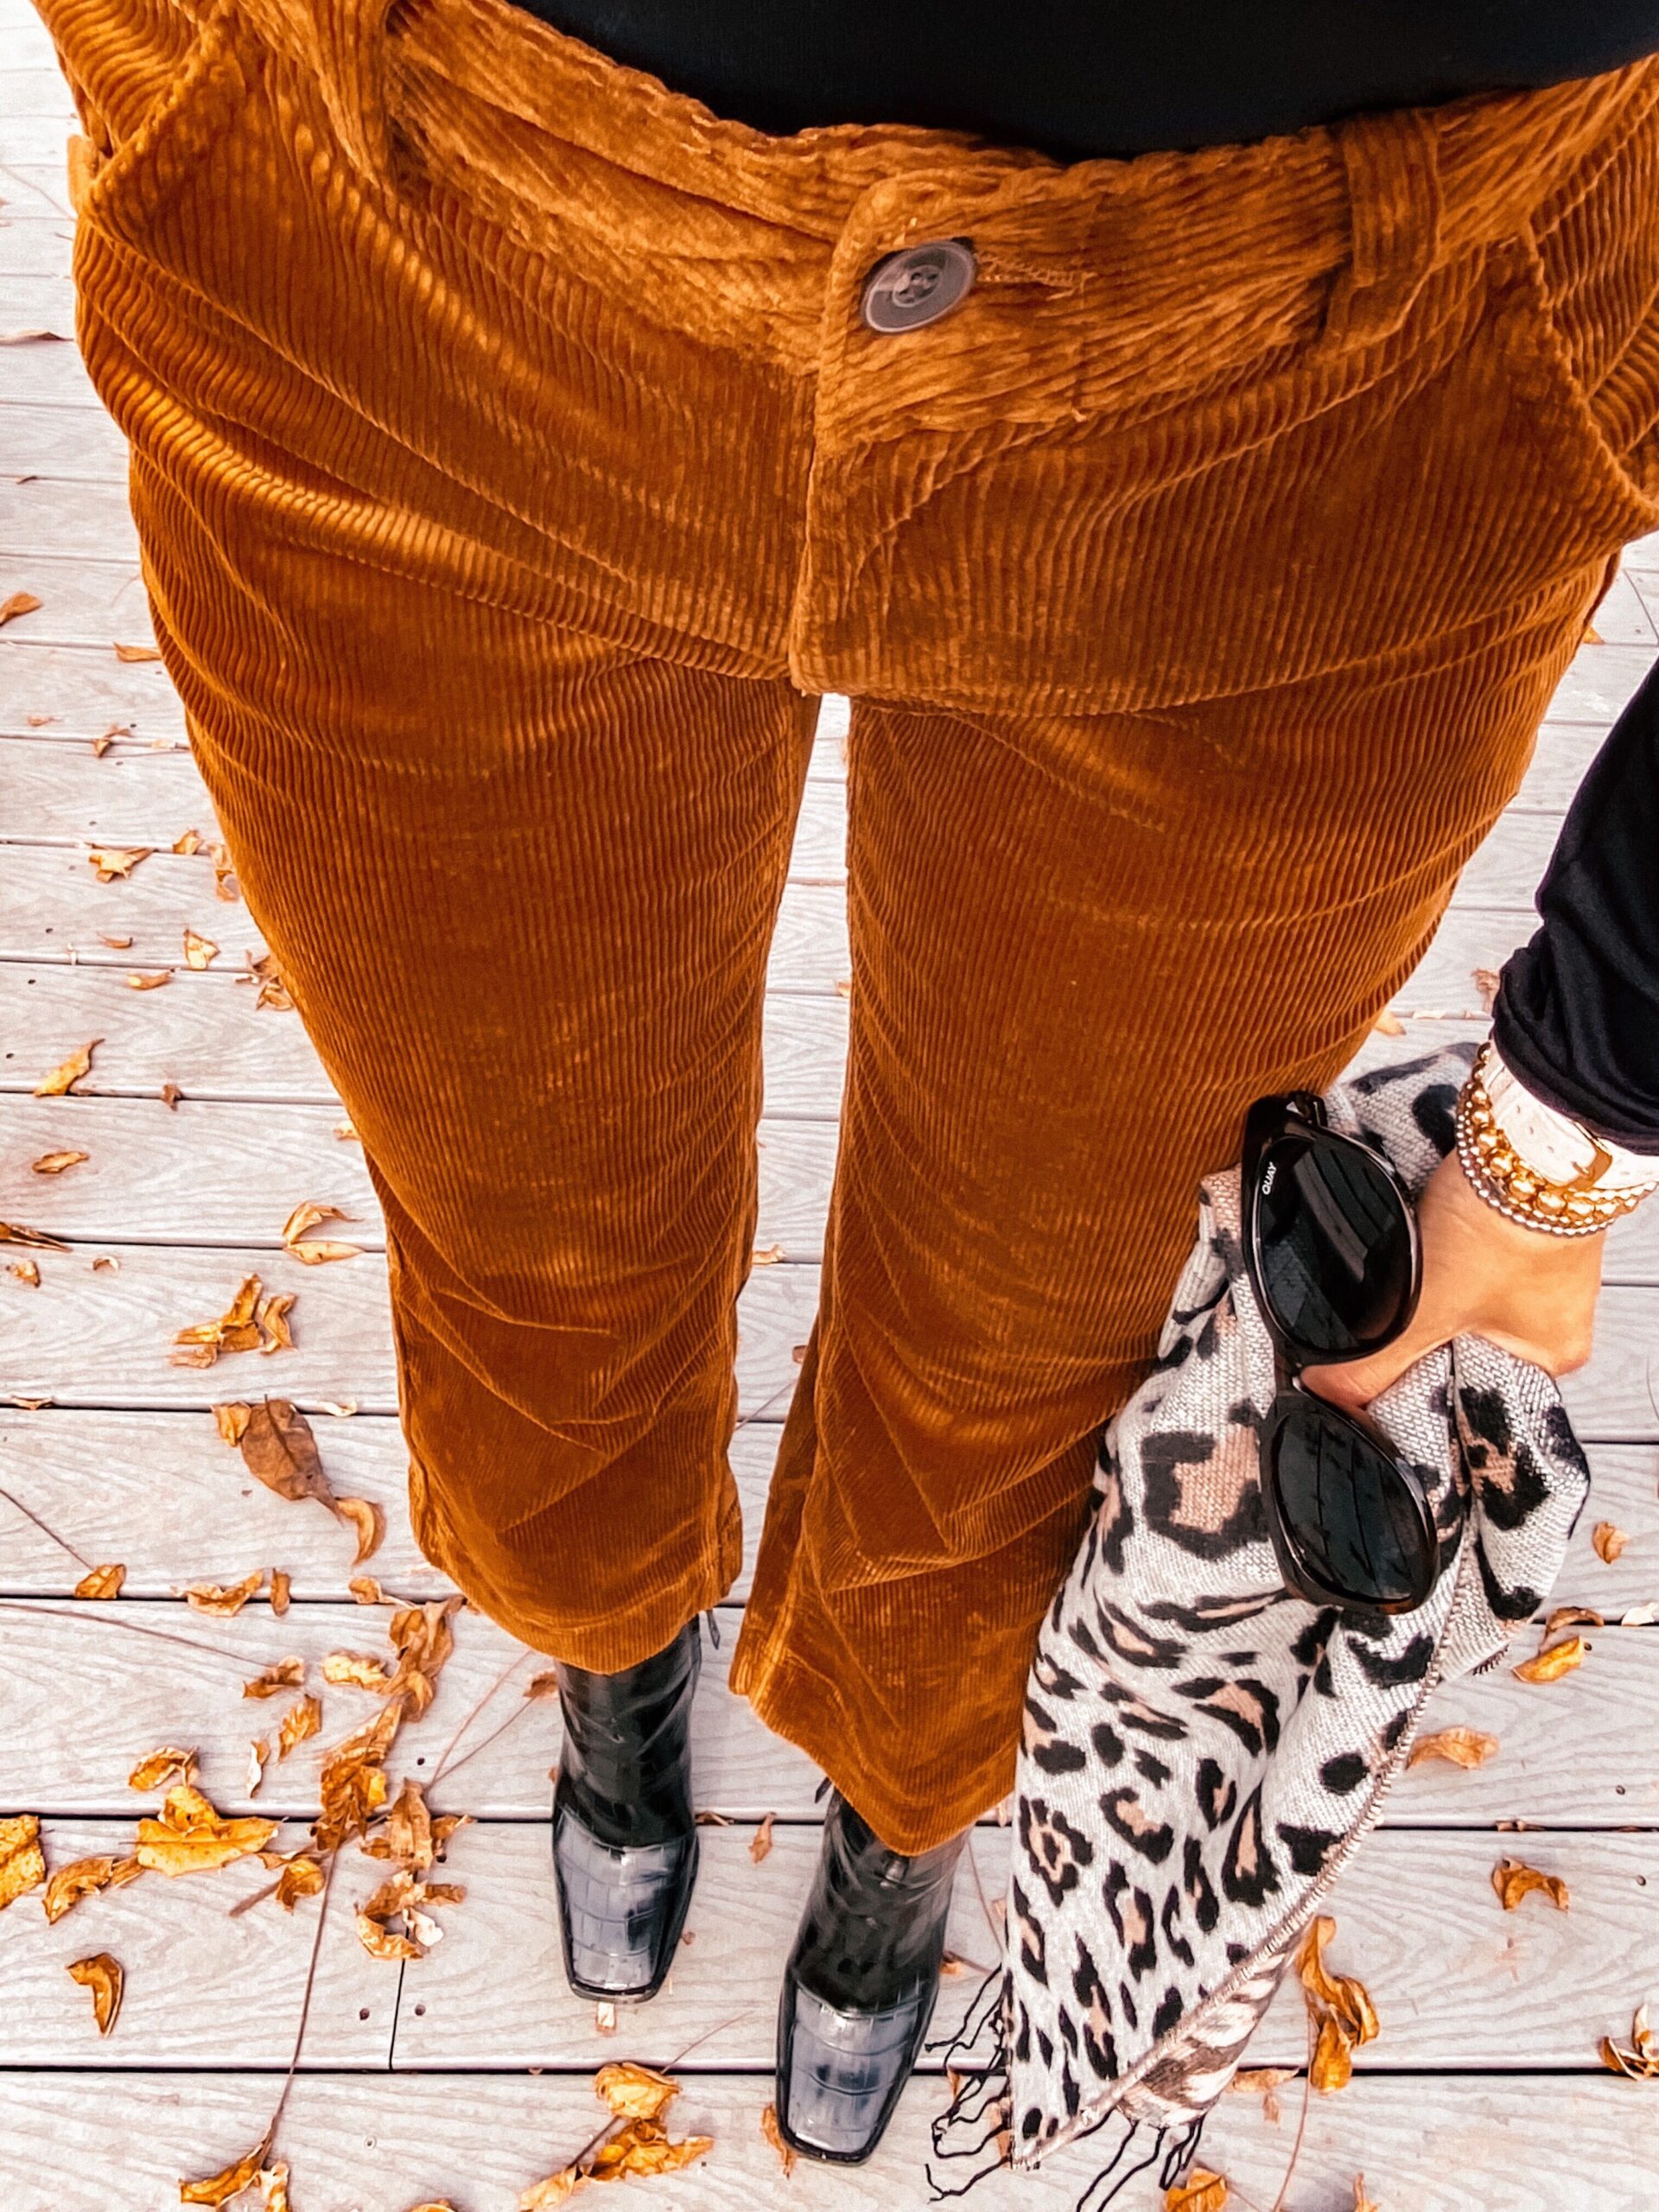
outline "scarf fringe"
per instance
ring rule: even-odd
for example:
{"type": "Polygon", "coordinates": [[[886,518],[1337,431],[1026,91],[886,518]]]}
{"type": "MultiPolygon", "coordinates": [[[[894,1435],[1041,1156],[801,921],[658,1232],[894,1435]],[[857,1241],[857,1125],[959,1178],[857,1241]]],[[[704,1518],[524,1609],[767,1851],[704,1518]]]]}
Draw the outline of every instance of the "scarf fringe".
{"type": "MultiPolygon", "coordinates": [[[[1012,2165],[1010,2066],[1007,2025],[1011,1986],[1007,1967],[998,1966],[985,1975],[957,2032],[928,2043],[927,2050],[942,2054],[948,2072],[958,2083],[949,2103],[931,2123],[932,2153],[940,2164],[978,2158],[983,2160],[959,2183],[946,2183],[930,2158],[926,2170],[932,2203],[964,2197],[990,2176],[1012,2165]]],[[[1206,2110],[1179,2129],[1130,2120],[1120,2110],[1108,2109],[1095,2123],[1069,2139],[1068,2146],[1117,2123],[1122,2131],[1109,2160],[1088,2183],[1073,2212],[1106,2212],[1132,2182],[1157,2165],[1160,2189],[1173,2188],[1196,2155],[1209,2113],[1206,2110]],[[1146,2155],[1125,2168],[1125,2158],[1137,2144],[1146,2145],[1146,2155]]]]}

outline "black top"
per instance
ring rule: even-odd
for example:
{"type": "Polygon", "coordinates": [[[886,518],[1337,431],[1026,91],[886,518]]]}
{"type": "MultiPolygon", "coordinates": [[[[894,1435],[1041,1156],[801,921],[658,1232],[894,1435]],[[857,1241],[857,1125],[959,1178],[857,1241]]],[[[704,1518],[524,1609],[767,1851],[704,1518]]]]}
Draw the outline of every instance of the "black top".
{"type": "MultiPolygon", "coordinates": [[[[1659,0],[1603,0],[1592,10],[1560,0],[518,0],[560,29],[730,117],[777,135],[835,122],[898,122],[962,130],[1072,160],[1247,141],[1371,110],[1424,104],[1478,92],[1536,87],[1606,71],[1659,49],[1659,0]]],[[[1659,1155],[1659,669],[1611,733],[1572,807],[1538,899],[1544,927],[1505,966],[1494,1018],[1497,1047],[1532,1091],[1613,1141],[1659,1155]]]]}

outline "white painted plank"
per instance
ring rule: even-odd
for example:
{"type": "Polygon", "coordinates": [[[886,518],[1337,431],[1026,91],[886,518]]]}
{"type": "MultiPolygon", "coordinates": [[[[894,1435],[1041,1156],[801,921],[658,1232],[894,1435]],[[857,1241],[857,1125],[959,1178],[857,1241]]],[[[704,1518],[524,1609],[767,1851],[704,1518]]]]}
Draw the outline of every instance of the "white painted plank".
{"type": "MultiPolygon", "coordinates": [[[[1636,2212],[1652,2189],[1651,2100],[1609,2076],[1506,2077],[1465,2074],[1436,2080],[1362,2075],[1341,2095],[1313,2098],[1281,2212],[1336,2212],[1354,2203],[1354,2176],[1363,2172],[1368,2195],[1389,2212],[1636,2212]]],[[[278,2139],[303,2212],[391,2212],[438,2198],[482,2212],[505,2212],[524,2189],[575,2155],[605,2115],[582,2076],[330,2075],[306,2071],[295,2082],[278,2139]]],[[[18,2192],[8,2212],[60,2212],[118,2202],[122,2212],[176,2212],[179,2176],[215,2172],[252,2145],[269,2120],[276,2085],[255,2075],[137,2074],[103,2079],[39,2072],[11,2075],[0,2118],[0,2166],[18,2192]]],[[[944,2099],[935,2077],[913,2083],[876,2158],[857,2169],[802,2161],[783,2184],[775,2153],[761,2137],[760,2113],[773,2094],[770,2076],[697,2073],[693,2055],[670,2116],[675,2134],[713,2136],[714,2152],[670,2181],[643,2184],[639,2201],[668,2212],[746,2212],[784,2202],[805,2212],[918,2212],[929,2201],[930,2122],[944,2099]]],[[[1274,2206],[1291,2161],[1301,2104],[1295,2085],[1281,2091],[1276,2126],[1253,2095],[1227,2097],[1206,2126],[1201,2161],[1227,2174],[1240,2205],[1274,2206]]],[[[979,2183],[966,2202],[977,2212],[1071,2212],[1110,2150],[1109,2136],[1060,2152],[1034,2174],[999,2173],[979,2183]]],[[[1159,2212],[1164,2195],[1150,2172],[1128,2184],[1113,2212],[1159,2212]]],[[[947,2186],[963,2175],[942,2168],[947,2186]]]]}
{"type": "MultiPolygon", "coordinates": [[[[1567,1880],[1573,1908],[1565,1915],[1539,1903],[1505,1915],[1490,1886],[1491,1866],[1518,1847],[1513,1836],[1376,1834],[1339,1878],[1332,1902],[1339,1927],[1330,1962],[1364,1980],[1379,2011],[1382,2033],[1357,2059],[1367,2072],[1444,2066],[1501,2070],[1591,2064],[1601,2034],[1625,2031],[1659,1941],[1659,1840],[1651,1837],[1555,1835],[1529,1842],[1537,1862],[1567,1880]]],[[[561,1981],[546,1829],[489,1823],[458,1833],[448,1851],[448,1872],[469,1889],[448,1938],[406,1975],[392,2057],[397,2069],[598,2066],[617,2049],[561,1981]]],[[[762,2069],[771,2059],[777,1988],[817,1853],[813,1828],[781,1827],[764,1862],[752,1865],[743,1827],[708,1829],[689,1924],[696,1941],[682,1951],[666,1989],[630,2024],[632,2055],[664,2065],[696,2038],[706,2065],[762,2069]]],[[[1305,2016],[1300,1990],[1281,1993],[1250,2050],[1251,2063],[1298,2063],[1306,2056],[1305,2016]]],[[[948,1941],[962,1957],[988,1964],[993,1955],[986,1922],[965,1869],[958,1878],[948,1941]]],[[[971,1842],[988,1894],[1002,1891],[1013,1832],[979,1830],[971,1842]]],[[[936,2035],[959,2021],[979,1979],[967,1973],[942,1983],[936,2035]]]]}
{"type": "Polygon", "coordinates": [[[61,276],[69,270],[73,227],[69,219],[21,207],[0,234],[4,249],[0,255],[0,277],[61,276]]]}
{"type": "MultiPolygon", "coordinates": [[[[3,111],[8,118],[48,118],[56,121],[67,130],[79,128],[73,98],[62,75],[54,67],[23,66],[14,59],[16,50],[8,37],[8,66],[0,82],[3,84],[3,111]]],[[[38,14],[33,18],[39,26],[38,14]]]]}
{"type": "MultiPolygon", "coordinates": [[[[0,1596],[68,1599],[88,1563],[120,1562],[127,1567],[124,1599],[166,1597],[206,1559],[279,1561],[290,1574],[295,1603],[341,1599],[344,1588],[340,1533],[327,1515],[283,1502],[248,1478],[223,1445],[208,1414],[0,1408],[0,1596]]],[[[407,1452],[396,1420],[378,1414],[334,1420],[319,1414],[314,1423],[331,1478],[340,1494],[371,1498],[386,1515],[386,1535],[369,1569],[387,1587],[442,1596],[451,1588],[446,1578],[425,1567],[410,1528],[406,1500],[407,1452]]],[[[775,1420],[755,1420],[737,1429],[729,1450],[744,1511],[744,1563],[729,1597],[746,1599],[781,1425],[775,1420]]],[[[1635,1529],[1645,1524],[1626,1509],[1622,1518],[1635,1529]]]]}
{"type": "MultiPolygon", "coordinates": [[[[203,1786],[223,1811],[308,1819],[315,1815],[321,1755],[379,1708],[367,1693],[324,1684],[318,1668],[331,1650],[387,1655],[388,1610],[343,1603],[297,1605],[277,1619],[261,1601],[224,1620],[174,1604],[121,1601],[96,1604],[0,1603],[9,1659],[0,1686],[0,1802],[64,1817],[131,1817],[143,1808],[125,1783],[137,1758],[165,1742],[198,1751],[203,1786]],[[293,1693],[266,1700],[244,1699],[241,1686],[270,1663],[292,1655],[307,1661],[307,1687],[323,1701],[322,1732],[267,1769],[257,1797],[246,1792],[249,1739],[274,1734],[293,1693]]],[[[550,1662],[470,1609],[454,1618],[455,1646],[429,1713],[402,1730],[387,1768],[422,1783],[436,1808],[518,1821],[544,1821],[561,1734],[556,1699],[525,1700],[524,1685],[550,1662]]],[[[738,1615],[723,1608],[721,1646],[707,1645],[696,1709],[695,1775],[698,1806],[753,1821],[772,1810],[791,1819],[814,1819],[819,1773],[797,1748],[771,1733],[726,1686],[738,1615]]],[[[212,1579],[227,1579],[259,1563],[246,1541],[228,1556],[211,1556],[178,1529],[175,1555],[212,1579]]],[[[408,1575],[398,1595],[422,1599],[442,1592],[437,1577],[408,1575]]],[[[351,1569],[344,1531],[337,1531],[338,1589],[351,1569]]]]}
{"type": "MultiPolygon", "coordinates": [[[[115,658],[114,644],[156,645],[156,639],[144,587],[137,559],[99,561],[54,557],[45,549],[28,549],[0,557],[0,581],[7,593],[25,588],[41,601],[41,607],[7,623],[0,645],[3,652],[28,646],[32,652],[74,648],[103,653],[114,671],[148,665],[164,675],[161,664],[122,664],[115,658]]],[[[70,347],[41,345],[0,347],[0,366],[12,353],[28,359],[45,353],[65,354],[70,347]]]]}
{"type": "Polygon", "coordinates": [[[124,435],[106,413],[88,423],[82,410],[24,404],[0,408],[0,447],[8,474],[47,476],[80,482],[126,485],[129,448],[124,435]]]}
{"type": "MultiPolygon", "coordinates": [[[[128,877],[99,884],[81,849],[55,844],[0,846],[0,958],[29,961],[72,959],[126,970],[183,967],[183,928],[191,925],[221,946],[221,968],[263,953],[264,944],[245,906],[216,897],[210,862],[158,849],[128,877]],[[131,936],[131,947],[114,949],[101,942],[101,936],[131,936]]],[[[772,990],[832,994],[851,974],[844,898],[839,885],[788,883],[783,894],[768,962],[767,983],[772,990]]]]}
{"type": "MultiPolygon", "coordinates": [[[[372,1252],[346,1262],[308,1269],[284,1254],[251,1249],[108,1246],[119,1271],[94,1270],[92,1247],[38,1254],[41,1281],[35,1288],[0,1279],[7,1319],[0,1355],[0,1397],[47,1399],[58,1405],[184,1408],[260,1391],[281,1392],[303,1405],[353,1398],[366,1411],[393,1412],[395,1395],[383,1259],[372,1252]],[[245,1273],[258,1273],[266,1288],[298,1293],[292,1319],[296,1348],[269,1358],[251,1352],[226,1357],[210,1371],[171,1367],[166,1355],[176,1330],[223,1312],[245,1273]]],[[[1636,1442],[1659,1434],[1659,1287],[1612,1283],[1603,1293],[1592,1361],[1563,1382],[1563,1393],[1580,1435],[1593,1440],[1636,1442]]],[[[816,1305],[818,1268],[787,1262],[755,1270],[740,1298],[738,1374],[743,1411],[778,1410],[793,1380],[791,1347],[804,1341],[816,1305]]]]}
{"type": "Polygon", "coordinates": [[[107,644],[51,645],[26,644],[10,624],[0,636],[0,737],[19,735],[83,745],[116,725],[127,727],[145,747],[162,739],[182,747],[185,741],[184,710],[163,665],[158,662],[122,663],[107,644]],[[39,728],[29,719],[44,715],[53,718],[39,728]]]}
{"type": "Polygon", "coordinates": [[[0,228],[0,285],[5,302],[5,331],[47,331],[57,334],[57,343],[10,343],[0,349],[0,405],[17,403],[59,404],[81,410],[103,406],[74,348],[75,319],[74,288],[66,264],[62,275],[16,275],[6,272],[6,232],[0,228]],[[62,366],[54,369],[48,365],[51,353],[68,356],[62,366]],[[26,357],[22,367],[14,366],[11,356],[26,357]]]}
{"type": "MultiPolygon", "coordinates": [[[[226,1809],[314,1813],[317,1745],[270,1769],[256,1801],[245,1798],[248,1738],[272,1729],[286,1701],[243,1700],[240,1682],[290,1652],[313,1662],[310,1687],[325,1697],[325,1744],[373,1710],[365,1693],[322,1687],[315,1666],[330,1649],[385,1650],[385,1612],[346,1603],[302,1603],[276,1619],[261,1599],[229,1621],[203,1617],[179,1605],[122,1599],[116,1604],[13,1599],[0,1604],[9,1662],[0,1685],[0,1803],[32,1804],[63,1815],[118,1814],[128,1805],[124,1781],[137,1757],[159,1741],[183,1741],[200,1751],[207,1788],[226,1809]]],[[[1590,1657],[1558,1684],[1523,1684],[1506,1669],[1449,1684],[1437,1694],[1427,1727],[1469,1726],[1495,1735],[1500,1749],[1472,1773],[1429,1761],[1402,1776],[1386,1807],[1389,1827],[1480,1829],[1510,1819],[1573,1828],[1659,1827],[1659,1712],[1651,1694],[1659,1630],[1593,1630],[1590,1657]]],[[[461,1747],[482,1746],[437,1783],[435,1802],[493,1819],[541,1819],[546,1809],[545,1777],[559,1739],[555,1703],[521,1704],[522,1683],[545,1664],[482,1615],[469,1611],[455,1622],[456,1648],[431,1716],[402,1738],[397,1764],[424,1782],[435,1773],[445,1747],[480,1698],[518,1662],[518,1669],[461,1747]],[[510,1717],[513,1725],[494,1743],[486,1741],[510,1717]]],[[[738,1817],[815,1818],[817,1775],[793,1747],[772,1735],[725,1688],[735,1613],[724,1608],[721,1647],[710,1649],[696,1709],[697,1802],[738,1817]]],[[[213,1549],[172,1515],[171,1586],[194,1577],[224,1581],[289,1556],[280,1542],[263,1552],[250,1533],[213,1549]]],[[[407,1598],[441,1594],[440,1579],[410,1567],[397,1580],[387,1564],[386,1587],[407,1598]]],[[[334,1593],[342,1594],[351,1556],[342,1532],[334,1530],[334,1593]]],[[[331,1531],[320,1509],[291,1507],[294,1521],[315,1514],[308,1541],[321,1553],[331,1531]]],[[[1516,1657],[1535,1649],[1538,1632],[1528,1629],[1515,1643],[1516,1657]]],[[[745,1510],[757,1524],[759,1500],[746,1484],[745,1510]]],[[[228,1456],[224,1480],[233,1489],[237,1470],[228,1456]]],[[[171,1503],[167,1485],[156,1484],[155,1502],[171,1503]]]]}
{"type": "MultiPolygon", "coordinates": [[[[1631,698],[1653,664],[1656,655],[1649,646],[1609,644],[1584,647],[1578,652],[1550,702],[1547,719],[1555,722],[1592,722],[1606,727],[1631,698]]],[[[1634,573],[1637,567],[1649,565],[1645,553],[1638,559],[1627,550],[1624,566],[1634,573]]]]}
{"type": "MultiPolygon", "coordinates": [[[[56,1100],[0,1098],[0,1205],[52,1235],[83,1241],[245,1245],[279,1249],[281,1224],[303,1197],[340,1205],[353,1217],[340,1234],[370,1248],[384,1246],[384,1230],[359,1147],[337,1138],[338,1109],[293,1106],[278,1109],[184,1102],[162,1122],[149,1101],[99,1101],[93,1116],[82,1101],[65,1111],[56,1100]],[[59,1175],[35,1176],[27,1165],[73,1136],[84,1145],[96,1126],[97,1143],[86,1161],[59,1175]]],[[[779,1243],[794,1259],[819,1257],[833,1164],[834,1124],[767,1121],[760,1132],[760,1217],[755,1242],[762,1250],[779,1243]]]]}
{"type": "MultiPolygon", "coordinates": [[[[277,1392],[308,1408],[349,1398],[367,1412],[393,1413],[396,1401],[384,1256],[371,1251],[347,1262],[308,1268],[280,1251],[112,1245],[102,1249],[120,1262],[116,1272],[94,1268],[94,1248],[36,1254],[42,1281],[32,1288],[0,1276],[5,1324],[0,1347],[0,1398],[46,1399],[57,1405],[200,1408],[226,1398],[277,1392]],[[250,1351],[222,1358],[210,1370],[172,1367],[167,1354],[177,1329],[223,1313],[245,1274],[257,1274],[265,1289],[298,1294],[289,1318],[296,1348],[269,1357],[250,1351]]],[[[755,1270],[740,1297],[737,1370],[742,1412],[781,1412],[797,1373],[791,1348],[804,1341],[816,1306],[818,1268],[787,1262],[755,1270]]]]}
{"type": "MultiPolygon", "coordinates": [[[[0,2066],[108,2068],[223,2064],[231,2052],[242,2065],[285,2069],[292,2053],[316,1922],[316,1904],[302,1904],[291,1918],[270,1904],[232,1919],[227,1909],[272,1878],[255,1860],[213,1872],[173,1878],[148,1874],[118,1891],[86,1898],[55,1925],[46,1924],[37,1897],[20,1899],[0,1919],[0,1958],[6,2001],[0,2007],[0,2066]],[[107,1949],[126,1972],[122,2012],[110,2037],[96,2035],[88,1993],[64,1971],[70,1962],[107,1949]]],[[[356,1861],[324,1923],[305,2046],[314,2063],[377,2067],[385,2063],[397,1998],[397,1967],[370,1960],[357,1940],[347,1904],[369,1893],[371,1861],[356,1861]]],[[[54,1822],[42,1824],[48,1868],[91,1854],[130,1848],[132,1823],[54,1822]]],[[[135,1815],[157,1801],[135,1799],[135,1815]]],[[[7,2177],[7,2212],[15,2202],[7,2177]]]]}
{"type": "MultiPolygon", "coordinates": [[[[104,844],[166,847],[192,826],[206,838],[216,833],[207,790],[188,753],[115,745],[100,757],[86,747],[24,736],[0,742],[0,817],[8,836],[34,842],[88,841],[104,844]]],[[[801,805],[789,873],[798,880],[837,882],[844,877],[845,786],[837,779],[808,779],[801,805]]]]}
{"type": "MultiPolygon", "coordinates": [[[[157,1018],[158,995],[129,989],[118,971],[91,968],[41,967],[0,963],[0,1091],[27,1091],[80,1043],[102,1038],[92,1071],[76,1095],[86,1099],[113,1093],[158,1096],[163,1083],[173,1082],[188,1096],[333,1103],[333,1094],[296,1014],[255,1007],[255,994],[223,974],[192,978],[190,988],[169,986],[167,1018],[157,1018]]],[[[770,996],[766,1005],[766,1104],[773,1114],[822,1118],[836,1111],[846,1049],[847,1002],[839,996],[770,996]]]]}

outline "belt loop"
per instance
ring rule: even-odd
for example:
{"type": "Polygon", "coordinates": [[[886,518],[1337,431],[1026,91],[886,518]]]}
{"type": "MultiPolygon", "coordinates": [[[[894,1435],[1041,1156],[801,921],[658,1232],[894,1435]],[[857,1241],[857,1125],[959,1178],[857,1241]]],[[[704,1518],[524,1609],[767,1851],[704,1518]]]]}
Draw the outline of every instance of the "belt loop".
{"type": "Polygon", "coordinates": [[[387,19],[394,0],[310,0],[309,13],[321,51],[318,57],[322,89],[339,138],[353,163],[369,174],[384,178],[391,173],[392,153],[385,96],[387,19]]]}
{"type": "Polygon", "coordinates": [[[1356,118],[1336,128],[1348,186],[1351,241],[1350,257],[1338,275],[1326,308],[1325,334],[1338,346],[1366,344],[1389,336],[1402,325],[1439,256],[1442,207],[1437,134],[1429,117],[1419,109],[1356,118]]]}

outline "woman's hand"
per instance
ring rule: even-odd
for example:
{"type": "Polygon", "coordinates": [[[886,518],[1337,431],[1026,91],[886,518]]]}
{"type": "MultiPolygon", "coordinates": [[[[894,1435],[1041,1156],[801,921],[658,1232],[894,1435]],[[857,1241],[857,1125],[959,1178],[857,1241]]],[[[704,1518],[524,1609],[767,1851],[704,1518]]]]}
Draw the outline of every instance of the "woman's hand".
{"type": "Polygon", "coordinates": [[[1424,1259],[1421,1296],[1411,1328],[1383,1351],[1366,1360],[1306,1370],[1306,1385],[1335,1404],[1354,1410],[1364,1406],[1424,1354],[1462,1333],[1478,1334],[1556,1376],[1581,1365],[1589,1357],[1605,1236],[1559,1237],[1512,1222],[1484,1202],[1470,1185],[1454,1153],[1432,1174],[1417,1207],[1424,1259]]]}

